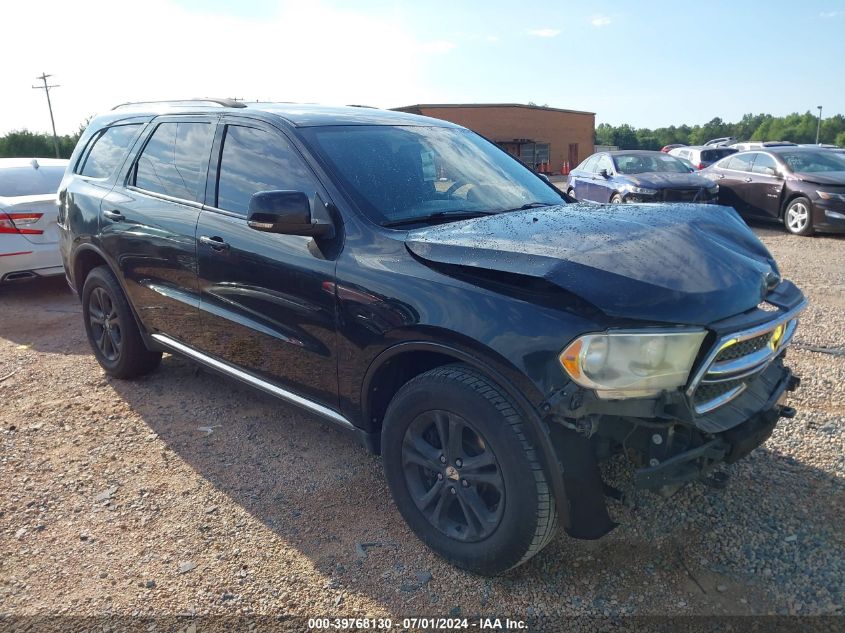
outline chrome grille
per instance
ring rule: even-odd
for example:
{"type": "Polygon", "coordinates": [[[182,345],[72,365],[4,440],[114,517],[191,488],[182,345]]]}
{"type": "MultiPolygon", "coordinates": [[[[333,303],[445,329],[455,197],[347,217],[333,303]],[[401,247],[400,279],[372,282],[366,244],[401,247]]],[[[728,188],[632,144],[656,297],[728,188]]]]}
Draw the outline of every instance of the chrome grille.
{"type": "Polygon", "coordinates": [[[803,303],[787,313],[781,312],[772,320],[758,327],[724,336],[718,340],[710,351],[691,382],[687,394],[692,401],[696,413],[703,414],[710,412],[739,396],[754,377],[765,369],[789,344],[797,326],[799,313],[807,305],[803,303]]]}
{"type": "Polygon", "coordinates": [[[735,344],[721,350],[717,355],[714,362],[718,362],[732,360],[743,357],[758,351],[766,347],[772,336],[772,332],[766,332],[765,334],[746,340],[735,343],[735,344]]]}

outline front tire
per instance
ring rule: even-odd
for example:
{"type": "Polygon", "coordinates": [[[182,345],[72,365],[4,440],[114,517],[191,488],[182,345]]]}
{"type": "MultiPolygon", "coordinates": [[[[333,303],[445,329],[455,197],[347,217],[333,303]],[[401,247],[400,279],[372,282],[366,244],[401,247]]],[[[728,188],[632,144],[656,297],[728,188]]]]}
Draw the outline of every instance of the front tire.
{"type": "Polygon", "coordinates": [[[382,451],[387,482],[399,511],[416,535],[440,556],[456,566],[483,575],[499,574],[524,563],[540,551],[554,536],[556,525],[555,503],[536,452],[527,437],[524,421],[504,392],[477,371],[465,365],[448,365],[424,373],[403,386],[392,400],[386,414],[382,432],[382,451]]]}
{"type": "Polygon", "coordinates": [[[620,194],[616,193],[610,198],[610,203],[613,204],[620,204],[624,203],[623,197],[620,194]]]}
{"type": "Polygon", "coordinates": [[[803,196],[799,196],[790,201],[784,212],[783,219],[784,225],[787,231],[795,235],[804,236],[809,236],[813,234],[812,205],[809,199],[803,196]]]}
{"type": "Polygon", "coordinates": [[[160,364],[162,353],[148,350],[141,337],[138,327],[126,298],[114,275],[107,266],[99,266],[91,271],[85,280],[82,293],[83,316],[86,333],[96,359],[107,374],[113,377],[126,379],[136,377],[150,372],[160,364]]]}

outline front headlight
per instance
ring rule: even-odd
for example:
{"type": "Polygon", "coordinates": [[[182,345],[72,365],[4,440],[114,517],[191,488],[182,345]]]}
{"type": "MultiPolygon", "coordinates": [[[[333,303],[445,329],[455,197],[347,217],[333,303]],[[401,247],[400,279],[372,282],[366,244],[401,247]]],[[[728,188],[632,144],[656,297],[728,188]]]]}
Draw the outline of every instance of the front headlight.
{"type": "Polygon", "coordinates": [[[646,195],[653,195],[657,194],[657,190],[655,189],[633,186],[634,185],[629,185],[624,188],[629,192],[637,194],[646,195]]]}
{"type": "Polygon", "coordinates": [[[595,390],[600,398],[609,399],[645,397],[655,395],[664,390],[685,386],[691,369],[706,333],[702,330],[687,331],[680,332],[613,332],[584,335],[575,340],[561,352],[559,359],[566,372],[580,386],[595,390]]]}
{"type": "Polygon", "coordinates": [[[816,192],[819,197],[824,200],[839,201],[845,202],[845,193],[826,192],[826,191],[817,190],[816,192]]]}

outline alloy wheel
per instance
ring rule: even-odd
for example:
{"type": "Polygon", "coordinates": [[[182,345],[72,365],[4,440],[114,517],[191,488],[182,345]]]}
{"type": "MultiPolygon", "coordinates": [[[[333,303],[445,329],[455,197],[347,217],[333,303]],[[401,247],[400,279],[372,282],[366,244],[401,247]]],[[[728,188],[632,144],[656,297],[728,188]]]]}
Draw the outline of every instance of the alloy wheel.
{"type": "Polygon", "coordinates": [[[92,290],[89,298],[88,309],[92,337],[98,349],[104,358],[109,361],[114,361],[119,358],[121,349],[122,339],[119,320],[115,303],[107,291],[101,287],[97,287],[92,290]]]}
{"type": "Polygon", "coordinates": [[[798,233],[806,229],[809,219],[809,210],[805,204],[801,202],[796,202],[787,209],[787,222],[789,229],[793,232],[798,233]]]}
{"type": "Polygon", "coordinates": [[[502,518],[505,502],[505,488],[502,473],[492,449],[477,430],[466,420],[455,413],[443,410],[431,410],[420,414],[406,429],[402,447],[402,461],[406,482],[414,503],[431,525],[444,534],[459,541],[474,542],[483,540],[495,531],[502,518]]]}

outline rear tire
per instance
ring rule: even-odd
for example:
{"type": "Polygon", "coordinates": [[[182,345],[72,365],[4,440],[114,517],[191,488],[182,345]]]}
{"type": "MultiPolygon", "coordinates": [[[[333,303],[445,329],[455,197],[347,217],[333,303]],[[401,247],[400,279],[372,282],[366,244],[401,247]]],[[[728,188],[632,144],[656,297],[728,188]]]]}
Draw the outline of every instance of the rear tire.
{"type": "Polygon", "coordinates": [[[795,235],[804,236],[810,236],[814,233],[812,214],[812,204],[808,198],[800,196],[790,201],[784,211],[783,218],[783,222],[787,231],[795,235]]]}
{"type": "Polygon", "coordinates": [[[478,574],[496,575],[523,564],[548,544],[555,533],[556,518],[555,502],[536,452],[527,437],[524,420],[503,391],[471,367],[458,364],[436,368],[413,379],[401,388],[389,405],[382,430],[382,452],[387,481],[398,509],[415,534],[436,553],[454,565],[478,574]]]}
{"type": "Polygon", "coordinates": [[[567,195],[571,197],[572,199],[577,200],[574,189],[570,187],[567,191],[567,195]]]}
{"type": "Polygon", "coordinates": [[[107,266],[100,266],[93,269],[85,279],[81,296],[85,329],[91,347],[98,362],[109,376],[125,379],[133,378],[150,372],[158,366],[162,356],[161,352],[152,352],[146,348],[128,302],[112,271],[107,266]]]}

